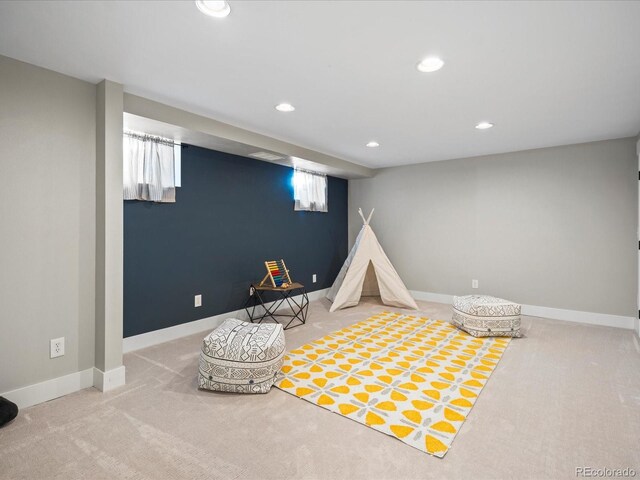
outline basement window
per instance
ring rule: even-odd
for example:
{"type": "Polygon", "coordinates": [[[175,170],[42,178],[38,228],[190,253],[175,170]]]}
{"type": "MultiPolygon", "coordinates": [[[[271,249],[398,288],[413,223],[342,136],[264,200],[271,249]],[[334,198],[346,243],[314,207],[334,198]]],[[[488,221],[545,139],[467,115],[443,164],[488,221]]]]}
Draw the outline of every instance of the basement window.
{"type": "Polygon", "coordinates": [[[145,134],[130,132],[125,132],[123,140],[123,188],[125,200],[139,200],[166,203],[175,203],[175,188],[181,186],[181,145],[172,140],[145,134]]]}
{"type": "Polygon", "coordinates": [[[301,211],[328,212],[328,197],[327,179],[326,175],[321,174],[298,169],[295,169],[293,178],[294,196],[295,203],[294,210],[301,211]]]}

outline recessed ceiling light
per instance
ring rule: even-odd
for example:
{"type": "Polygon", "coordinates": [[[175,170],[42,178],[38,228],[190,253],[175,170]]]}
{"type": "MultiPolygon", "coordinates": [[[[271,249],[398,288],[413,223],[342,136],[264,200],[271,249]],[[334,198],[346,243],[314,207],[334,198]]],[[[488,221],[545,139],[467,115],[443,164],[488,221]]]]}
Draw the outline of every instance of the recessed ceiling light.
{"type": "Polygon", "coordinates": [[[444,61],[438,57],[427,57],[417,64],[417,68],[420,72],[429,73],[434,72],[441,69],[444,65],[444,61]]]}
{"type": "Polygon", "coordinates": [[[203,0],[196,0],[195,2],[198,9],[204,14],[212,17],[221,18],[228,16],[231,10],[229,5],[227,1],[203,0]]]}
{"type": "Polygon", "coordinates": [[[366,144],[367,147],[374,148],[378,147],[381,145],[377,142],[375,141],[371,141],[366,144]]]}
{"type": "Polygon", "coordinates": [[[475,126],[476,129],[483,130],[491,128],[495,125],[489,122],[484,121],[479,123],[475,126]]]}
{"type": "Polygon", "coordinates": [[[293,105],[286,103],[282,103],[275,106],[275,109],[281,112],[291,112],[295,110],[295,108],[293,105]]]}

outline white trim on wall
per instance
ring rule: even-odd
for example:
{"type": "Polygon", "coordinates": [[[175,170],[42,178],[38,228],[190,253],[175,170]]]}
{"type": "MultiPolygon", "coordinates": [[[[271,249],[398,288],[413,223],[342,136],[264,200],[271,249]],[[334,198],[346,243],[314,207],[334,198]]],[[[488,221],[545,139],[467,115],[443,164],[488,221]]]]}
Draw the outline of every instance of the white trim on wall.
{"type": "Polygon", "coordinates": [[[15,403],[21,409],[51,400],[83,389],[92,387],[94,383],[94,367],[88,369],[52,379],[4,393],[0,395],[15,403]]]}
{"type": "Polygon", "coordinates": [[[2,396],[13,402],[21,409],[49,401],[87,388],[94,387],[104,392],[114,389],[125,384],[125,367],[121,366],[107,372],[103,372],[95,367],[48,380],[0,394],[2,396]]]}
{"type": "Polygon", "coordinates": [[[221,324],[225,319],[244,315],[244,310],[238,310],[229,312],[182,324],[153,331],[129,337],[123,339],[123,353],[127,353],[149,347],[194,334],[212,330],[221,324]]]}
{"type": "MultiPolygon", "coordinates": [[[[638,296],[637,298],[638,314],[640,317],[640,133],[638,139],[636,143],[636,153],[638,157],[638,169],[639,173],[638,184],[639,187],[638,192],[638,224],[637,235],[639,248],[638,253],[638,276],[637,274],[638,282],[638,296]]],[[[637,317],[635,320],[635,331],[640,339],[640,321],[637,317]]]]}
{"type": "MultiPolygon", "coordinates": [[[[635,330],[637,319],[633,317],[615,315],[571,310],[537,306],[522,304],[522,315],[547,318],[551,319],[581,323],[619,328],[635,330]]],[[[453,295],[416,291],[409,291],[415,299],[440,303],[452,304],[453,300],[453,295]]]]}
{"type": "MultiPolygon", "coordinates": [[[[129,337],[123,339],[123,353],[126,353],[156,345],[187,336],[212,330],[221,324],[228,318],[234,318],[247,319],[246,310],[241,309],[174,326],[142,334],[129,337]]],[[[311,301],[325,297],[329,289],[322,289],[307,293],[310,302],[311,301]]],[[[300,296],[294,296],[293,299],[300,301],[300,296]]]]}
{"type": "Polygon", "coordinates": [[[99,390],[103,392],[109,391],[121,386],[125,385],[125,365],[104,372],[98,368],[94,368],[93,375],[93,385],[99,390]]]}

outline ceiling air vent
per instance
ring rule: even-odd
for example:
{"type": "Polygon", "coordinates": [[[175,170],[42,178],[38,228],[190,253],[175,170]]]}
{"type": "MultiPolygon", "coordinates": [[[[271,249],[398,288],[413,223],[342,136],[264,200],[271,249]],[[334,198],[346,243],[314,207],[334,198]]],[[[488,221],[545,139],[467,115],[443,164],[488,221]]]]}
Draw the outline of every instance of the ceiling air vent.
{"type": "Polygon", "coordinates": [[[284,157],[272,153],[262,151],[249,154],[249,156],[269,161],[274,161],[283,159],[284,157]]]}

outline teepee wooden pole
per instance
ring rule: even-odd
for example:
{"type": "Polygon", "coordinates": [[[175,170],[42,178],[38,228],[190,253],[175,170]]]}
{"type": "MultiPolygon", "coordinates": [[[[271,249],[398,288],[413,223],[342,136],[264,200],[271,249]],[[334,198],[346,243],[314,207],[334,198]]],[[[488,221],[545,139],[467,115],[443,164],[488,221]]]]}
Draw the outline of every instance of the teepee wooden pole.
{"type": "Polygon", "coordinates": [[[369,224],[372,216],[375,210],[375,208],[373,208],[368,217],[366,223],[369,224]]]}
{"type": "Polygon", "coordinates": [[[359,207],[358,212],[362,219],[365,225],[368,223],[364,216],[363,212],[361,208],[360,209],[359,207]]]}

